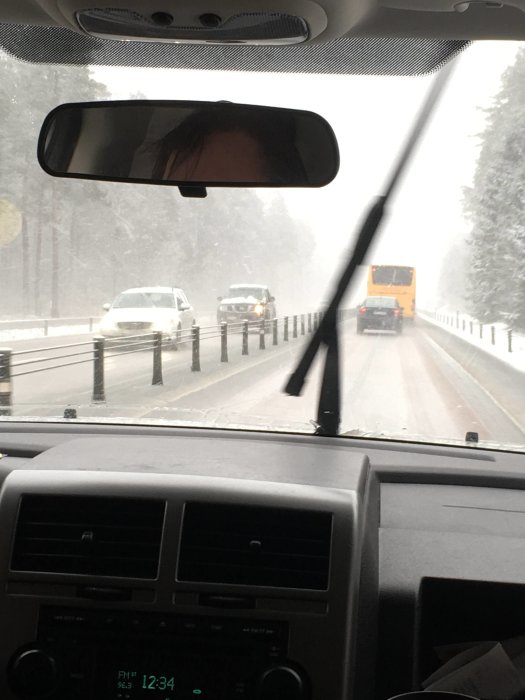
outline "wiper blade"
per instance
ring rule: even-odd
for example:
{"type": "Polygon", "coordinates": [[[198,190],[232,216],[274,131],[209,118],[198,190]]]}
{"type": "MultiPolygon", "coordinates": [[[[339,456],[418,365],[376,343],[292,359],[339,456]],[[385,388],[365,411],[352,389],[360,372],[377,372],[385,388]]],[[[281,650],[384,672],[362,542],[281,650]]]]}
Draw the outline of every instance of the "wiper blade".
{"type": "Polygon", "coordinates": [[[445,88],[455,64],[451,62],[438,73],[427,96],[383,194],[377,198],[370,208],[358,234],[356,242],[348,263],[339,280],[329,304],[316,330],[306,348],[295,370],[288,380],[284,390],[288,395],[299,396],[302,390],[309,370],[321,346],[325,346],[326,350],[324,370],[318,407],[316,435],[338,435],[341,415],[340,400],[340,384],[339,345],[337,319],[339,306],[357,268],[364,260],[385,213],[386,206],[418,142],[440,96],[445,88]]]}

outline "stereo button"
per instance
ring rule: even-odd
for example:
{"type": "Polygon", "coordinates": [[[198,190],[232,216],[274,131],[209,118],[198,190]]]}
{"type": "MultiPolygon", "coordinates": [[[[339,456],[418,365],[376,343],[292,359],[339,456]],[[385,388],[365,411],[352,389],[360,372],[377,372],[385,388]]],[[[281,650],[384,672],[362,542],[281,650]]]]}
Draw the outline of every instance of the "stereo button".
{"type": "Polygon", "coordinates": [[[199,630],[199,625],[195,622],[191,621],[187,621],[182,623],[182,629],[184,632],[193,633],[197,633],[199,630]]]}
{"type": "Polygon", "coordinates": [[[116,616],[112,614],[103,614],[98,621],[98,623],[103,629],[110,630],[117,629],[115,628],[119,627],[118,620],[116,616]]]}
{"type": "Polygon", "coordinates": [[[88,621],[86,616],[79,614],[57,613],[52,615],[51,614],[50,622],[56,625],[72,627],[85,627],[88,621]]]}

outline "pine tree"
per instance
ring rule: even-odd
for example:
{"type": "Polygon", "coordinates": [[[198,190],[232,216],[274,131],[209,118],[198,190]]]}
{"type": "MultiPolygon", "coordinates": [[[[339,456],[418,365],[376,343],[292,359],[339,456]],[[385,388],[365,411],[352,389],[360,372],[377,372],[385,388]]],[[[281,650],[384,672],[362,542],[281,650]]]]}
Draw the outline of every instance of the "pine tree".
{"type": "Polygon", "coordinates": [[[487,113],[487,124],[481,136],[482,142],[472,187],[465,191],[466,211],[473,225],[469,246],[468,266],[469,298],[473,314],[485,322],[505,321],[518,330],[525,330],[525,132],[523,128],[525,121],[525,52],[523,48],[517,55],[515,63],[504,72],[500,89],[487,113]]]}

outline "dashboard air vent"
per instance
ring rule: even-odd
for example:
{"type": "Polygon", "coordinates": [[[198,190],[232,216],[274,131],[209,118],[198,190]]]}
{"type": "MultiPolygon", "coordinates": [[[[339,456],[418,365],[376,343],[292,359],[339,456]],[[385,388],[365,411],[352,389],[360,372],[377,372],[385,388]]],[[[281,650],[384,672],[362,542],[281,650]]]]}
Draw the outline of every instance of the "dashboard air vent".
{"type": "Polygon", "coordinates": [[[163,501],[127,498],[32,495],[26,495],[21,498],[10,569],[18,571],[66,573],[154,579],[157,573],[165,505],[163,501]]]}
{"type": "Polygon", "coordinates": [[[330,513],[274,508],[196,503],[187,503],[185,508],[177,578],[182,581],[224,583],[321,590],[325,590],[328,585],[328,580],[332,517],[330,513]]]}

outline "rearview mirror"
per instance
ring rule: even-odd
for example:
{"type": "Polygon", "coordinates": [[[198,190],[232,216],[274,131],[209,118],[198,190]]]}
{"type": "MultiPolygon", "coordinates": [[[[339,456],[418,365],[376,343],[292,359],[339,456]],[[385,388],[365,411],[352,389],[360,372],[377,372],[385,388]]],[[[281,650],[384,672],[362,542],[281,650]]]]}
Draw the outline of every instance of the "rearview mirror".
{"type": "Polygon", "coordinates": [[[109,311],[111,307],[111,304],[109,303],[104,303],[102,307],[104,311],[109,311]]]}
{"type": "Polygon", "coordinates": [[[119,101],[60,105],[46,117],[40,135],[38,147],[39,162],[45,171],[54,176],[198,187],[216,186],[317,187],[328,184],[337,174],[339,163],[338,147],[333,130],[323,118],[311,112],[296,110],[216,102],[142,101],[119,101]]]}

